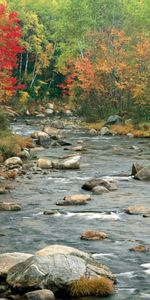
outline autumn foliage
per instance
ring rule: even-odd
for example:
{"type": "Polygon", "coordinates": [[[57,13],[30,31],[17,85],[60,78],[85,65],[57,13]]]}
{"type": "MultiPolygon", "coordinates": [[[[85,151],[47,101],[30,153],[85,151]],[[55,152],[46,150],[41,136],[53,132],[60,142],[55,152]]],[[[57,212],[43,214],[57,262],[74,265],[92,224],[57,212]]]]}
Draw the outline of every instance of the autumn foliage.
{"type": "Polygon", "coordinates": [[[79,56],[76,60],[69,64],[68,71],[65,82],[61,86],[65,94],[68,94],[76,100],[80,94],[80,101],[84,102],[91,105],[91,108],[99,109],[99,112],[102,117],[111,110],[117,111],[124,114],[129,109],[136,107],[139,107],[143,113],[149,108],[149,85],[150,63],[148,57],[150,57],[150,38],[141,34],[137,36],[134,40],[127,36],[124,31],[113,28],[112,29],[102,33],[90,33],[90,37],[88,36],[89,41],[91,38],[92,47],[89,46],[89,50],[85,52],[83,57],[79,56]]]}
{"type": "Polygon", "coordinates": [[[17,85],[17,80],[13,75],[13,71],[17,66],[17,55],[23,51],[22,47],[21,47],[19,42],[21,37],[21,35],[19,23],[19,19],[16,12],[13,12],[7,13],[7,9],[6,5],[0,5],[0,102],[2,102],[9,96],[13,94],[16,90],[25,87],[21,85],[17,85]]]}

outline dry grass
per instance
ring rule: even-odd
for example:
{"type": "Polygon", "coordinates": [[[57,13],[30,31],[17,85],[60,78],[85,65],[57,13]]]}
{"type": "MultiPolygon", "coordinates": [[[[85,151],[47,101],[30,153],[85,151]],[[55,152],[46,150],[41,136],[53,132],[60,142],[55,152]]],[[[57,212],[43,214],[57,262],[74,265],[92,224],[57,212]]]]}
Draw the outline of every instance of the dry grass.
{"type": "Polygon", "coordinates": [[[1,160],[13,156],[18,155],[21,150],[26,147],[28,148],[32,147],[32,139],[28,137],[23,137],[18,135],[14,135],[9,132],[3,132],[0,137],[0,154],[1,160]]]}
{"type": "Polygon", "coordinates": [[[94,129],[98,131],[104,126],[105,122],[103,121],[98,121],[100,122],[92,123],[87,123],[83,122],[82,124],[86,129],[91,130],[89,129],[94,129]]]}
{"type": "Polygon", "coordinates": [[[110,295],[114,293],[114,286],[113,282],[109,279],[104,277],[98,278],[99,277],[88,278],[82,277],[78,280],[73,282],[70,286],[70,295],[73,297],[92,296],[102,296],[102,297],[110,295]]]}
{"type": "Polygon", "coordinates": [[[127,135],[129,133],[133,134],[134,137],[150,137],[150,128],[147,124],[147,128],[146,126],[145,128],[140,125],[139,126],[138,125],[139,129],[135,128],[135,126],[131,124],[127,124],[129,125],[115,125],[111,126],[111,132],[115,134],[123,135],[127,135]]]}

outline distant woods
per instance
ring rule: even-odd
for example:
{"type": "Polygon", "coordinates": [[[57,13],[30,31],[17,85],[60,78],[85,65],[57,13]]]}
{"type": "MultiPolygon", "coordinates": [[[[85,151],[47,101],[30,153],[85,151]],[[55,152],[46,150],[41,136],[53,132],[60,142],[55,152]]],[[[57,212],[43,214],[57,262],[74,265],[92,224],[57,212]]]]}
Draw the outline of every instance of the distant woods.
{"type": "Polygon", "coordinates": [[[33,105],[41,104],[50,101],[65,103],[72,109],[76,109],[80,115],[88,116],[89,120],[95,120],[99,118],[104,118],[111,113],[117,113],[124,116],[148,120],[150,115],[150,1],[134,0],[65,0],[39,0],[35,1],[31,0],[8,0],[7,2],[0,0],[0,101],[14,103],[24,109],[33,105]]]}

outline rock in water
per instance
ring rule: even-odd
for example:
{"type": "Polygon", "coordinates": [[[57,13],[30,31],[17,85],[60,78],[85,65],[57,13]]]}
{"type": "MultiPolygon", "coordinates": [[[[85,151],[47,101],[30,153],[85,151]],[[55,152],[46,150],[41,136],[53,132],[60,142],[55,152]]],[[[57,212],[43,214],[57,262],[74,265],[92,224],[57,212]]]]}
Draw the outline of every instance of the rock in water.
{"type": "Polygon", "coordinates": [[[60,161],[52,161],[52,166],[57,169],[79,169],[80,167],[80,157],[79,155],[77,156],[73,156],[69,158],[63,159],[58,160],[60,161]]]}
{"type": "Polygon", "coordinates": [[[99,277],[103,276],[109,278],[114,281],[114,276],[106,266],[102,265],[91,258],[79,257],[75,253],[78,249],[74,249],[74,254],[69,254],[59,253],[51,254],[47,256],[35,256],[31,257],[24,262],[18,264],[10,269],[8,273],[7,279],[7,283],[13,288],[18,288],[22,290],[29,289],[51,289],[54,293],[57,292],[59,293],[68,291],[68,286],[74,281],[78,280],[82,277],[86,277],[88,273],[89,278],[94,276],[99,277]]]}
{"type": "Polygon", "coordinates": [[[145,181],[150,181],[150,165],[148,166],[143,168],[135,174],[134,178],[137,179],[145,181]]]}

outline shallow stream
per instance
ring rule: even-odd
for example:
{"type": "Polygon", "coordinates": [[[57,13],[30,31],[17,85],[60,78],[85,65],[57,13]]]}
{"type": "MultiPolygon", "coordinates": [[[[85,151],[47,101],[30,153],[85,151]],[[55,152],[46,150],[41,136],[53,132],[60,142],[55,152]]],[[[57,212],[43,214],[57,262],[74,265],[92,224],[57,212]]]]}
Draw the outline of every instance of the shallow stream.
{"type": "MultiPolygon", "coordinates": [[[[150,299],[150,252],[145,252],[141,253],[128,251],[130,247],[141,244],[150,246],[150,218],[145,218],[141,215],[128,215],[123,210],[129,206],[137,204],[150,207],[150,187],[149,182],[144,182],[136,180],[130,177],[132,164],[136,161],[143,165],[148,165],[150,157],[150,140],[146,139],[135,139],[115,136],[111,137],[90,136],[82,129],[67,129],[62,132],[68,141],[76,146],[78,140],[83,140],[86,145],[87,150],[81,154],[81,169],[72,171],[53,170],[46,174],[41,173],[32,175],[30,179],[25,176],[20,178],[16,188],[2,198],[5,200],[13,200],[22,204],[22,210],[18,212],[1,212],[0,219],[1,224],[0,243],[0,252],[25,252],[32,253],[50,244],[61,244],[74,247],[90,253],[99,261],[109,266],[117,279],[116,294],[109,298],[110,300],[137,299],[150,299]],[[92,195],[92,199],[87,205],[59,207],[55,203],[63,198],[67,194],[88,193],[80,188],[87,179],[104,176],[123,176],[126,180],[118,180],[118,190],[100,195],[92,195]],[[108,239],[101,241],[85,241],[80,239],[81,233],[88,229],[106,231],[109,235],[108,239]],[[58,213],[54,215],[44,215],[43,211],[52,209],[59,209],[58,213]],[[149,265],[143,266],[141,265],[149,263],[149,265]]],[[[61,147],[46,149],[38,154],[39,157],[57,158],[72,152],[61,147]]],[[[30,133],[37,128],[30,126],[26,126],[23,122],[11,124],[15,132],[26,134],[30,133]]]]}

